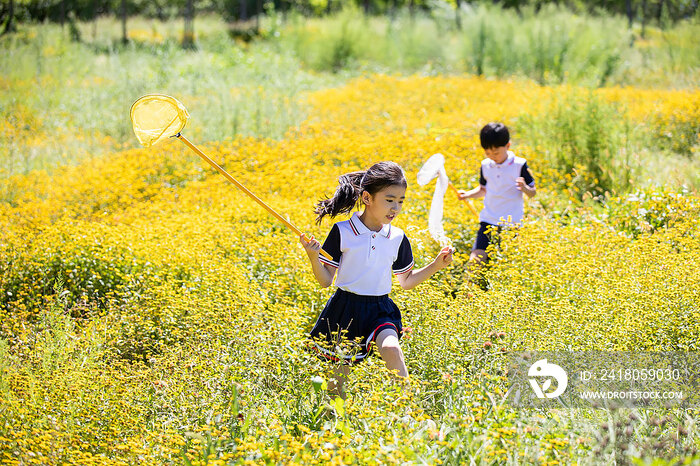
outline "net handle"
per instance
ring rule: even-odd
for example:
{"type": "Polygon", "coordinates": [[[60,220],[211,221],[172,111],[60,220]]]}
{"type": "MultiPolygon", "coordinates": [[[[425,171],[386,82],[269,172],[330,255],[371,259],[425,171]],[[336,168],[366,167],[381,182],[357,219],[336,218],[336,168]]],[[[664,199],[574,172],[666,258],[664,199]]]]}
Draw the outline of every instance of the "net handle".
{"type": "MultiPolygon", "coordinates": [[[[471,211],[478,219],[479,215],[473,202],[471,199],[464,199],[463,202],[465,202],[470,211],[471,211]]],[[[454,192],[457,196],[459,196],[459,192],[455,186],[450,182],[449,181],[448,185],[454,192]]]]}
{"type": "MultiPolygon", "coordinates": [[[[287,227],[293,231],[297,236],[301,236],[308,242],[306,235],[290,222],[269,206],[243,185],[234,178],[219,165],[205,154],[185,137],[180,133],[173,136],[179,139],[192,150],[232,183],[276,218],[287,227]]],[[[332,257],[329,253],[322,249],[319,252],[327,259],[333,261],[332,257]]]]}

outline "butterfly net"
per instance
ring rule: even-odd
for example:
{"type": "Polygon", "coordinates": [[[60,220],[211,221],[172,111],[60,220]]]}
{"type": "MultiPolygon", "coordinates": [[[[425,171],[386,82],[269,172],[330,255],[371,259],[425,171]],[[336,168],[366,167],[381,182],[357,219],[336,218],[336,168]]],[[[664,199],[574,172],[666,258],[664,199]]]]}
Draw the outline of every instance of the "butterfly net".
{"type": "Polygon", "coordinates": [[[132,105],[130,114],[134,132],[140,143],[145,147],[149,147],[179,133],[184,127],[187,122],[189,115],[183,104],[176,99],[166,95],[153,94],[141,97],[132,105]]]}

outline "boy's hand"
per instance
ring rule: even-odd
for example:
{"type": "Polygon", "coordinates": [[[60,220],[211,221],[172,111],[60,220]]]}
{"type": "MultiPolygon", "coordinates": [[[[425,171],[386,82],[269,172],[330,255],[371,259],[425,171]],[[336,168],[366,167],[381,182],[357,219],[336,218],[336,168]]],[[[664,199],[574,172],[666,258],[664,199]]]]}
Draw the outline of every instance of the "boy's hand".
{"type": "Polygon", "coordinates": [[[451,246],[446,246],[440,251],[434,262],[438,266],[437,271],[445,267],[450,264],[453,260],[453,256],[454,248],[450,247],[451,246]]]}
{"type": "Polygon", "coordinates": [[[466,200],[468,195],[468,192],[464,190],[458,190],[458,199],[461,200],[466,200]]]}
{"type": "Polygon", "coordinates": [[[530,198],[534,196],[536,192],[535,188],[527,185],[523,177],[519,177],[517,178],[516,179],[516,188],[522,192],[523,194],[530,198]]]}
{"type": "Polygon", "coordinates": [[[321,246],[320,242],[316,240],[314,236],[310,236],[312,237],[307,239],[306,234],[302,234],[300,238],[300,242],[306,251],[309,257],[313,259],[318,257],[320,252],[321,246]]]}

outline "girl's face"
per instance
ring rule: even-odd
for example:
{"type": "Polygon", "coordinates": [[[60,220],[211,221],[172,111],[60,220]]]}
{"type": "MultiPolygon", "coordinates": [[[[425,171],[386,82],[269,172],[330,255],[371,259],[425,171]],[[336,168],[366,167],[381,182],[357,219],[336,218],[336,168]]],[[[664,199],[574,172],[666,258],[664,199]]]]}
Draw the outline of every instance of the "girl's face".
{"type": "Polygon", "coordinates": [[[391,185],[379,191],[372,196],[366,191],[362,193],[362,198],[365,205],[365,211],[372,221],[381,224],[388,224],[400,213],[405,198],[406,188],[400,185],[391,185]]]}

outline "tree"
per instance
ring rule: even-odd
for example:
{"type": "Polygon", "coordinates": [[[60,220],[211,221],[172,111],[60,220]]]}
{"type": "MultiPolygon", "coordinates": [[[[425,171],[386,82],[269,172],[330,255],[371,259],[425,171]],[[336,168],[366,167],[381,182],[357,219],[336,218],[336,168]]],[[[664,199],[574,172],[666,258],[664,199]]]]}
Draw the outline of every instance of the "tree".
{"type": "MultiPolygon", "coordinates": [[[[7,19],[5,20],[5,24],[2,33],[2,35],[8,34],[16,31],[16,28],[14,20],[14,0],[9,0],[7,11],[7,19]]],[[[5,10],[3,6],[3,10],[0,13],[0,20],[5,16],[5,10]]]]}
{"type": "Polygon", "coordinates": [[[128,43],[127,26],[127,4],[126,0],[121,0],[121,5],[120,9],[122,22],[122,43],[128,43]]]}
{"type": "Polygon", "coordinates": [[[626,11],[628,18],[628,25],[629,29],[631,29],[633,24],[633,15],[632,0],[626,0],[626,11]]]}
{"type": "Polygon", "coordinates": [[[458,30],[462,30],[461,15],[461,0],[456,0],[455,5],[455,16],[456,26],[458,30]]]}
{"type": "Polygon", "coordinates": [[[195,48],[194,33],[194,19],[195,13],[194,0],[186,0],[184,16],[184,27],[183,42],[182,44],[184,48],[195,48]]]}

